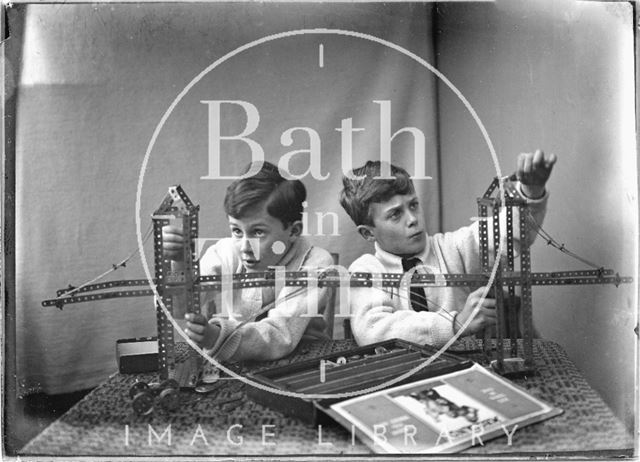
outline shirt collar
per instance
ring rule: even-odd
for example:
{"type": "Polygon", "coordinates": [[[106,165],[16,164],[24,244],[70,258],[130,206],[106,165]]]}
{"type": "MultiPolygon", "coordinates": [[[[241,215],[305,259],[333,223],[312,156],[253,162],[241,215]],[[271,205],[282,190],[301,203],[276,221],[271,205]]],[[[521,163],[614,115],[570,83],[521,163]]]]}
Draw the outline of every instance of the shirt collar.
{"type": "MultiPolygon", "coordinates": [[[[383,250],[376,241],[374,244],[375,248],[375,257],[382,263],[386,270],[390,272],[400,273],[404,272],[402,264],[402,257],[383,250]]],[[[427,260],[427,256],[430,250],[430,241],[427,236],[425,247],[422,252],[412,256],[420,259],[423,265],[427,260]]]]}

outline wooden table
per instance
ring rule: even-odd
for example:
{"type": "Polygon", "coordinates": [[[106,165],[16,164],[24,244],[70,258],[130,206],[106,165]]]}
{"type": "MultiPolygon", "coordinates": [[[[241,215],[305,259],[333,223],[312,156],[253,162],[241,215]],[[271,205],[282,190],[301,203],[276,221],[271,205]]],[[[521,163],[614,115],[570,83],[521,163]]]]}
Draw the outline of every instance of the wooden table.
{"type": "MultiPolygon", "coordinates": [[[[28,456],[146,456],[299,455],[342,454],[346,455],[369,454],[369,449],[357,440],[353,441],[350,432],[335,424],[323,425],[320,445],[318,428],[284,416],[277,411],[261,406],[246,398],[245,390],[248,386],[236,379],[229,380],[216,392],[205,396],[189,391],[182,391],[183,405],[176,411],[169,413],[159,410],[147,416],[137,416],[132,410],[129,389],[136,380],[157,381],[156,374],[115,374],[85,397],[59,419],[26,445],[18,454],[28,456]],[[241,397],[234,405],[224,404],[230,398],[241,397]]],[[[473,454],[510,454],[543,455],[605,451],[598,456],[633,455],[633,440],[623,425],[586,381],[558,344],[540,340],[534,340],[534,357],[538,373],[534,376],[513,381],[537,397],[564,410],[563,414],[546,421],[516,430],[510,447],[506,436],[487,441],[464,452],[473,454]]],[[[290,357],[261,366],[281,365],[331,353],[355,346],[349,339],[301,346],[290,357]]],[[[482,355],[474,353],[478,346],[472,339],[455,344],[451,351],[466,351],[466,355],[482,362],[482,355]]]]}

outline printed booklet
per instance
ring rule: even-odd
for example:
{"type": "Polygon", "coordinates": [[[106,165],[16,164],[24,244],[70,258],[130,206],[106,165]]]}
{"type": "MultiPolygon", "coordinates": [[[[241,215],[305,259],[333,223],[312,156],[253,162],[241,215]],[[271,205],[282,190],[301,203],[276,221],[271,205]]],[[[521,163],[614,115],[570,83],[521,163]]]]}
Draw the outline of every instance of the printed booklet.
{"type": "Polygon", "coordinates": [[[378,453],[448,453],[458,451],[501,435],[511,440],[519,428],[561,414],[562,410],[549,406],[507,380],[476,364],[467,369],[411,383],[339,402],[330,406],[327,412],[340,423],[357,434],[364,443],[378,453]]]}

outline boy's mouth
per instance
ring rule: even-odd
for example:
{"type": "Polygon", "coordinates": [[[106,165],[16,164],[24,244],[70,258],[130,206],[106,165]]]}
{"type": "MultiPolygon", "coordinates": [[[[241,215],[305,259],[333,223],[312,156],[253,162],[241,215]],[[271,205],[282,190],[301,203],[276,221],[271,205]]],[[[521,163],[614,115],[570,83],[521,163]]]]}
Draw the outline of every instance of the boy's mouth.
{"type": "Polygon", "coordinates": [[[244,266],[248,268],[252,268],[256,266],[259,262],[258,260],[252,259],[242,259],[242,262],[244,266]]]}
{"type": "Polygon", "coordinates": [[[255,255],[251,253],[242,253],[240,256],[242,264],[246,267],[248,268],[252,268],[259,264],[260,260],[256,259],[255,255]]]}
{"type": "Polygon", "coordinates": [[[424,233],[423,231],[419,231],[409,236],[410,241],[411,240],[414,240],[421,237],[424,233]]]}

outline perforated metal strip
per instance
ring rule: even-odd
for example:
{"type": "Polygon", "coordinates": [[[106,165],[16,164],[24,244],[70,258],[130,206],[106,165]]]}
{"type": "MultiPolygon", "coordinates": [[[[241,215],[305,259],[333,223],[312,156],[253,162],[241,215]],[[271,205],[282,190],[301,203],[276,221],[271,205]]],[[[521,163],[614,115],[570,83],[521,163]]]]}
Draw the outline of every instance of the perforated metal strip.
{"type": "Polygon", "coordinates": [[[494,178],[485,192],[483,196],[485,198],[490,198],[493,193],[498,186],[499,182],[499,178],[494,178]]]}
{"type": "MultiPolygon", "coordinates": [[[[168,318],[165,314],[158,300],[156,300],[156,309],[158,336],[159,364],[160,378],[164,380],[169,378],[173,378],[175,369],[175,357],[173,331],[173,326],[168,318]]],[[[158,282],[157,287],[158,293],[161,298],[162,302],[169,313],[173,314],[173,297],[165,289],[165,282],[169,278],[171,269],[169,259],[165,259],[163,253],[163,243],[162,228],[171,222],[167,219],[153,217],[154,237],[154,245],[155,277],[158,282]]]]}
{"type": "Polygon", "coordinates": [[[136,280],[126,280],[110,281],[106,282],[87,285],[77,289],[73,289],[69,288],[65,289],[61,289],[57,291],[57,296],[60,297],[71,290],[74,290],[74,294],[80,293],[84,293],[93,291],[98,290],[102,290],[115,288],[120,287],[124,287],[147,286],[149,283],[149,281],[145,279],[140,279],[136,280]]]}
{"type": "MultiPolygon", "coordinates": [[[[599,276],[590,271],[573,271],[562,273],[531,273],[530,285],[579,285],[612,284],[616,285],[633,282],[633,278],[618,276],[599,276]],[[569,273],[574,277],[566,277],[569,273]]],[[[489,276],[484,274],[421,274],[415,273],[410,285],[420,287],[479,287],[487,283],[489,276]]],[[[42,306],[47,307],[117,298],[151,296],[154,292],[150,289],[145,290],[121,290],[110,292],[102,292],[50,299],[42,301],[42,306]]],[[[402,274],[391,273],[383,276],[366,273],[353,273],[348,285],[352,287],[371,287],[378,285],[384,288],[398,288],[402,274]]],[[[246,280],[235,280],[232,285],[233,289],[241,289],[251,287],[264,287],[273,286],[275,282],[274,278],[260,279],[256,276],[246,280]]],[[[195,293],[221,290],[221,282],[219,276],[206,277],[209,283],[195,284],[193,289],[195,293]]],[[[520,285],[522,279],[519,272],[503,272],[502,285],[520,285]]],[[[288,273],[285,286],[296,287],[307,286],[308,275],[304,273],[304,279],[296,279],[296,273],[288,273]]],[[[318,287],[338,287],[343,283],[343,279],[327,277],[318,281],[318,287]]],[[[164,288],[165,293],[175,293],[183,289],[181,284],[168,284],[164,288]]],[[[131,280],[137,285],[149,285],[147,280],[131,280]]],[[[613,270],[606,270],[606,274],[613,274],[613,270]]]]}
{"type": "MultiPolygon", "coordinates": [[[[183,218],[183,227],[185,230],[186,241],[185,250],[185,296],[187,304],[186,308],[186,312],[199,314],[201,312],[200,299],[200,293],[196,290],[195,283],[199,278],[200,275],[199,264],[196,253],[195,245],[198,234],[198,208],[190,206],[188,215],[183,218]]],[[[183,387],[187,386],[191,387],[196,385],[197,379],[203,363],[203,358],[194,350],[190,348],[190,357],[177,377],[178,383],[183,387]]],[[[187,202],[188,198],[184,201],[187,202]]]]}
{"type": "MultiPolygon", "coordinates": [[[[603,276],[602,283],[615,283],[617,278],[605,278],[616,273],[610,269],[600,270],[578,270],[559,272],[543,272],[531,273],[533,285],[562,284],[561,278],[579,278],[577,283],[600,283],[591,277],[603,276]],[[587,278],[590,282],[584,282],[587,278]]],[[[414,281],[430,284],[446,281],[448,286],[465,286],[477,283],[481,284],[489,278],[479,274],[422,274],[414,273],[414,281]]],[[[76,297],[75,294],[124,287],[148,286],[150,282],[146,279],[130,279],[104,282],[88,285],[76,290],[73,296],[62,300],[69,300],[76,297]]],[[[372,280],[381,279],[385,281],[400,281],[403,275],[398,273],[382,273],[376,274],[356,272],[351,274],[352,285],[358,286],[358,280],[372,280]]],[[[232,275],[233,281],[244,281],[269,280],[268,273],[241,273],[232,275]]],[[[195,285],[206,283],[221,283],[221,276],[217,275],[195,277],[195,285]]],[[[340,280],[327,275],[320,276],[319,284],[334,287],[339,285],[340,280]]],[[[305,279],[310,275],[305,271],[285,272],[286,279],[305,279]]],[[[126,291],[119,291],[117,296],[126,297],[152,295],[148,292],[126,291]]],[[[507,283],[511,283],[509,278],[519,278],[519,273],[513,271],[513,261],[505,273],[507,283]]],[[[42,306],[54,306],[56,299],[52,299],[44,301],[42,306]]],[[[633,281],[631,277],[620,277],[619,283],[628,283],[633,281]]],[[[61,297],[71,289],[67,288],[57,290],[57,296],[61,297]]],[[[217,286],[209,286],[203,285],[203,290],[217,290],[217,286]]],[[[77,297],[79,301],[87,301],[96,300],[96,298],[83,298],[77,297]]],[[[248,284],[239,284],[235,287],[241,288],[255,286],[248,284]]],[[[198,262],[194,260],[194,267],[198,266],[198,262]]],[[[157,284],[155,278],[152,283],[157,284]]],[[[166,284],[169,288],[172,284],[166,284]]]]}
{"type": "MultiPolygon", "coordinates": [[[[509,314],[509,327],[511,351],[510,352],[510,357],[516,357],[518,353],[517,349],[518,345],[517,338],[518,322],[516,302],[515,291],[515,284],[511,282],[507,284],[507,303],[505,308],[509,314]]],[[[506,225],[507,263],[507,271],[512,272],[515,270],[515,254],[513,228],[513,208],[509,206],[506,209],[506,225]]]]}
{"type": "Polygon", "coordinates": [[[66,297],[44,300],[41,305],[45,307],[54,306],[60,306],[70,304],[80,303],[117,298],[134,297],[149,296],[153,295],[153,291],[149,289],[147,290],[141,290],[119,291],[99,293],[95,293],[88,295],[66,297]]]}
{"type": "MultiPolygon", "coordinates": [[[[493,208],[493,229],[494,251],[494,257],[497,267],[494,282],[492,288],[495,294],[497,312],[496,327],[496,340],[497,344],[496,351],[498,366],[502,370],[504,355],[503,347],[504,329],[504,321],[505,315],[502,284],[502,257],[499,251],[499,245],[501,241],[501,234],[499,218],[500,208],[497,204],[493,208]]],[[[491,341],[485,335],[485,343],[491,341]]]]}
{"type": "MultiPolygon", "coordinates": [[[[521,281],[521,307],[523,322],[523,344],[525,364],[525,368],[533,368],[533,358],[532,305],[532,291],[531,287],[532,281],[530,271],[530,252],[526,221],[521,219],[520,222],[520,259],[521,281]]],[[[520,218],[526,216],[527,210],[527,206],[524,205],[519,207],[520,218]]]]}
{"type": "MultiPolygon", "coordinates": [[[[484,200],[480,199],[478,201],[479,232],[480,248],[480,262],[483,273],[487,274],[489,270],[489,250],[488,227],[487,218],[488,220],[488,212],[487,199],[491,194],[497,185],[497,181],[493,181],[484,196],[484,200]]],[[[485,357],[488,358],[490,353],[490,333],[487,328],[483,332],[482,340],[483,350],[485,357]]]]}

